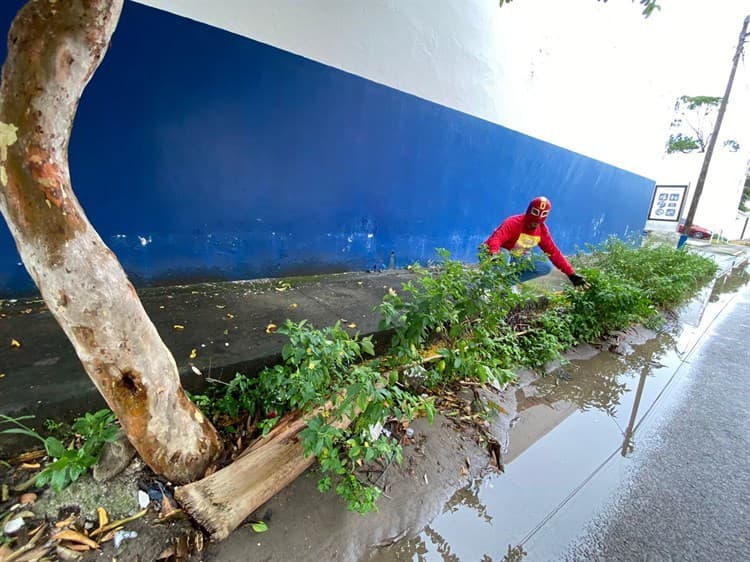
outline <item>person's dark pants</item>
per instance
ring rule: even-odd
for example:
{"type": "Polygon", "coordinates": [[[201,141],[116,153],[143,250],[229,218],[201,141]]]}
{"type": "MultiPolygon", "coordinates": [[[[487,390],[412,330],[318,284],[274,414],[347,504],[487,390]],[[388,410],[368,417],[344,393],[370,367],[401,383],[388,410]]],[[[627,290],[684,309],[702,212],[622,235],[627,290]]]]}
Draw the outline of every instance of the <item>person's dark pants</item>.
{"type": "Polygon", "coordinates": [[[529,262],[529,267],[533,267],[533,269],[524,269],[519,276],[519,282],[523,282],[549,274],[552,269],[551,263],[546,259],[539,259],[537,256],[537,259],[522,258],[524,262],[529,262]]]}

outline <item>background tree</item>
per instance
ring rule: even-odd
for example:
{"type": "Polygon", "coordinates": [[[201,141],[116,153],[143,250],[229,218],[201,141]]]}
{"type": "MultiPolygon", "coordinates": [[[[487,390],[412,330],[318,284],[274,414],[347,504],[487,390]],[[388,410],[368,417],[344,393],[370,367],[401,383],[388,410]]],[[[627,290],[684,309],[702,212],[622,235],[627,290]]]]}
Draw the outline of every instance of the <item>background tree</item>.
{"type": "MultiPolygon", "coordinates": [[[[0,211],[7,222],[25,266],[49,308],[71,342],[87,373],[117,416],[130,441],[150,468],[179,484],[198,479],[222,448],[214,427],[188,399],[181,386],[176,363],[151,322],[117,258],[94,230],[72,190],[68,160],[68,147],[73,120],[82,93],[105,54],[120,16],[123,0],[30,0],[18,13],[9,31],[7,60],[3,66],[0,88],[0,211]]],[[[107,178],[102,178],[104,191],[107,178]]]]}
{"type": "MultiPolygon", "coordinates": [[[[644,17],[648,17],[656,10],[660,10],[661,8],[656,2],[656,0],[638,0],[640,5],[643,7],[642,13],[644,17]]],[[[499,6],[502,6],[507,3],[509,3],[513,0],[499,0],[499,6]]],[[[597,0],[605,3],[609,0],[597,0]]],[[[635,0],[630,1],[635,2],[635,0]]]]}
{"type": "Polygon", "coordinates": [[[747,204],[750,202],[750,176],[746,176],[744,184],[743,191],[739,207],[740,210],[746,212],[750,211],[750,205],[747,204]]]}
{"type": "MultiPolygon", "coordinates": [[[[677,152],[686,153],[694,152],[705,153],[712,134],[720,106],[724,98],[709,96],[691,96],[683,95],[675,102],[675,119],[671,122],[671,127],[674,131],[668,139],[666,151],[670,154],[677,152]]],[[[722,144],[730,150],[736,152],[741,148],[735,140],[728,139],[722,144]]]]}

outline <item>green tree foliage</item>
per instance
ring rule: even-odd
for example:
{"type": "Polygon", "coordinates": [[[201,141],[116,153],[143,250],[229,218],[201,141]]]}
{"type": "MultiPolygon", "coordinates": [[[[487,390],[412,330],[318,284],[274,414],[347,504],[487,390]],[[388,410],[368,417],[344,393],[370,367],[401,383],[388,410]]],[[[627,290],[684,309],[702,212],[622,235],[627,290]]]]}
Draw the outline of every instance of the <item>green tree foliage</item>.
{"type": "MultiPolygon", "coordinates": [[[[667,144],[666,150],[668,154],[679,152],[684,153],[698,152],[704,153],[712,135],[718,111],[723,99],[722,97],[708,96],[691,96],[683,95],[675,102],[675,118],[671,124],[671,128],[674,132],[670,134],[667,144]]],[[[727,139],[722,145],[735,152],[740,149],[740,145],[735,140],[727,139]]]]}
{"type": "MultiPolygon", "coordinates": [[[[643,9],[642,11],[642,15],[647,18],[656,10],[660,10],[662,8],[657,4],[656,0],[638,0],[640,5],[643,9]]],[[[502,6],[507,3],[509,3],[513,0],[499,0],[499,6],[502,6]]],[[[605,3],[609,0],[596,0],[605,3]]],[[[631,0],[634,2],[636,0],[631,0]]]]}
{"type": "Polygon", "coordinates": [[[748,206],[748,202],[750,199],[750,176],[746,176],[744,185],[743,190],[742,196],[739,207],[740,210],[746,212],[750,211],[750,206],[748,206]]]}

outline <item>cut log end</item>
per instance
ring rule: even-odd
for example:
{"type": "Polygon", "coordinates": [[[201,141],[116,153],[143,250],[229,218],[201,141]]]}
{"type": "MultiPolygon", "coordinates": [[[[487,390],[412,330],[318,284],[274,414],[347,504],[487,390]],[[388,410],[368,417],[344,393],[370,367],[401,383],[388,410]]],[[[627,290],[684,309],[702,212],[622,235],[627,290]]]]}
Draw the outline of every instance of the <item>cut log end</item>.
{"type": "Polygon", "coordinates": [[[228,517],[229,511],[226,505],[212,501],[211,497],[206,494],[201,489],[189,486],[176,487],[174,494],[175,498],[183,509],[187,513],[203,528],[209,532],[212,541],[216,542],[227,538],[234,528],[228,517]]]}

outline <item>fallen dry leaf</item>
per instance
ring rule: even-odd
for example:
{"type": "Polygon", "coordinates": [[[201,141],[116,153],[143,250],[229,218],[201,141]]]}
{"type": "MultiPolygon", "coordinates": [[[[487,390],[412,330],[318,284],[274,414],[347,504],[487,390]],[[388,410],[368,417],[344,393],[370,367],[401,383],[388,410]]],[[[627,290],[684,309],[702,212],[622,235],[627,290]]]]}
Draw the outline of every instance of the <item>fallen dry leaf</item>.
{"type": "Polygon", "coordinates": [[[12,338],[10,346],[12,348],[20,348],[21,346],[20,342],[17,340],[12,338]]]}
{"type": "Polygon", "coordinates": [[[57,545],[56,549],[56,553],[59,560],[67,561],[68,560],[74,561],[80,560],[81,554],[75,551],[61,545],[57,545]]]}
{"type": "Polygon", "coordinates": [[[296,303],[291,303],[290,306],[291,309],[296,309],[298,306],[298,304],[296,303]]]}
{"type": "Polygon", "coordinates": [[[144,516],[149,510],[146,508],[129,517],[112,522],[99,529],[94,530],[90,534],[91,537],[94,537],[100,534],[111,530],[144,516]]]}
{"type": "Polygon", "coordinates": [[[184,325],[174,324],[173,327],[175,330],[184,330],[184,325]]]}
{"type": "Polygon", "coordinates": [[[113,540],[116,533],[118,531],[122,529],[122,527],[121,526],[110,530],[100,537],[99,542],[101,544],[113,540]]]}
{"type": "Polygon", "coordinates": [[[190,353],[189,358],[191,359],[195,359],[197,355],[197,349],[193,348],[190,353]]]}
{"type": "Polygon", "coordinates": [[[65,548],[73,550],[77,552],[87,552],[93,548],[89,546],[84,544],[79,544],[66,541],[61,545],[65,548]]]}
{"type": "Polygon", "coordinates": [[[55,523],[55,527],[58,528],[62,528],[70,526],[75,520],[77,516],[73,515],[72,515],[70,516],[64,520],[59,521],[55,523]]]}
{"type": "Polygon", "coordinates": [[[269,323],[266,328],[265,331],[268,335],[269,334],[275,333],[277,329],[277,325],[273,323],[269,323]]]}
{"type": "MultiPolygon", "coordinates": [[[[80,545],[84,545],[94,549],[99,549],[99,544],[85,535],[76,531],[70,529],[66,529],[52,535],[51,540],[66,541],[80,545]]],[[[66,547],[78,550],[74,545],[65,545],[66,547]]]]}
{"type": "Polygon", "coordinates": [[[98,523],[98,528],[102,528],[109,523],[108,515],[104,507],[97,507],[98,523]]]}
{"type": "Polygon", "coordinates": [[[37,469],[41,467],[40,463],[22,463],[21,466],[22,469],[37,469]]]}
{"type": "Polygon", "coordinates": [[[357,326],[357,324],[353,322],[350,323],[346,325],[348,326],[346,327],[351,328],[356,328],[357,326]]]}
{"type": "Polygon", "coordinates": [[[226,316],[227,319],[233,319],[234,317],[234,315],[230,313],[227,313],[226,316]]]}

